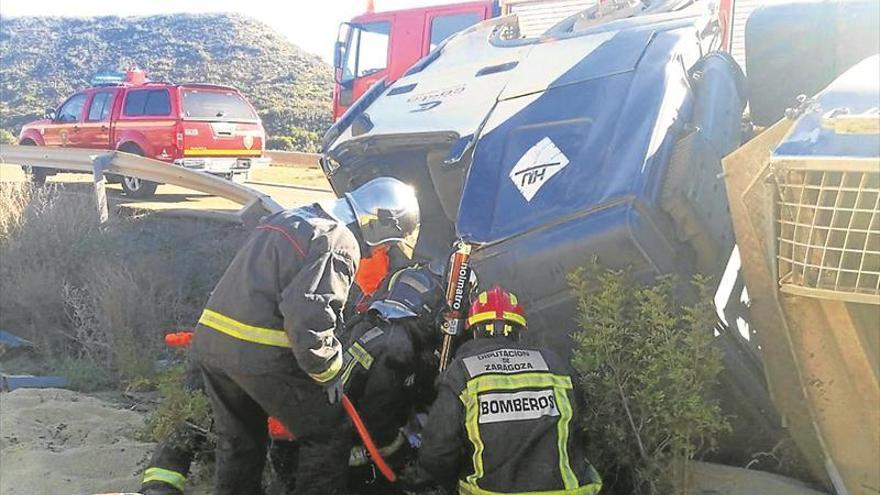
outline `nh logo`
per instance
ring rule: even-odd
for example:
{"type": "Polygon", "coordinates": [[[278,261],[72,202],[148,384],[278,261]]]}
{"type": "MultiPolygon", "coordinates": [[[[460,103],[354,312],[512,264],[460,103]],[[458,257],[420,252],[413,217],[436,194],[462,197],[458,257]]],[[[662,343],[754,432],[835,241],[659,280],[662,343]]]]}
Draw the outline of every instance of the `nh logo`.
{"type": "Polygon", "coordinates": [[[568,158],[564,155],[549,137],[545,137],[527,151],[510,171],[509,176],[514,184],[526,200],[530,202],[547,180],[551,178],[565,167],[569,162],[568,158]]]}

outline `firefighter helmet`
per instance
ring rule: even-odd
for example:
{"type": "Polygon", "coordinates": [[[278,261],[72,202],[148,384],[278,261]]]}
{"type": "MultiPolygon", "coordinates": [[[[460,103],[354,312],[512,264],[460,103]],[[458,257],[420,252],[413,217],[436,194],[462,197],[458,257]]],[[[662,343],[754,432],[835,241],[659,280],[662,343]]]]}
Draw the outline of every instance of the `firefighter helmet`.
{"type": "Polygon", "coordinates": [[[442,307],[444,300],[444,291],[439,277],[426,266],[417,266],[402,269],[393,274],[390,279],[386,290],[370,305],[370,309],[379,313],[384,319],[391,320],[403,318],[417,317],[426,321],[433,321],[436,314],[442,307]]]}
{"type": "Polygon", "coordinates": [[[420,220],[419,206],[414,188],[394,178],[388,177],[379,177],[364,184],[353,191],[344,195],[354,213],[365,243],[370,246],[392,243],[397,244],[410,259],[418,236],[420,220]]]}
{"type": "Polygon", "coordinates": [[[471,301],[469,314],[466,326],[476,332],[480,330],[492,336],[509,336],[513,331],[526,327],[526,322],[524,309],[519,303],[516,296],[501,287],[496,285],[490,289],[479,293],[477,297],[471,301]]]}

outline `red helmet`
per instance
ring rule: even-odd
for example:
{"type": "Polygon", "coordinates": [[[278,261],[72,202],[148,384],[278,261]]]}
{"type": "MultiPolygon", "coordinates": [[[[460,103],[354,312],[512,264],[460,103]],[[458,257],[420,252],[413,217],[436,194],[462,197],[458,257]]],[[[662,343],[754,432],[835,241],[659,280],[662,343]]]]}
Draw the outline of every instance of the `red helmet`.
{"type": "Polygon", "coordinates": [[[525,327],[526,323],[524,309],[519,303],[515,295],[496,285],[487,291],[482,292],[471,302],[469,314],[467,321],[467,327],[472,328],[476,325],[484,323],[495,323],[490,325],[484,325],[485,331],[491,335],[496,335],[496,328],[503,332],[504,337],[508,335],[514,330],[525,327]]]}

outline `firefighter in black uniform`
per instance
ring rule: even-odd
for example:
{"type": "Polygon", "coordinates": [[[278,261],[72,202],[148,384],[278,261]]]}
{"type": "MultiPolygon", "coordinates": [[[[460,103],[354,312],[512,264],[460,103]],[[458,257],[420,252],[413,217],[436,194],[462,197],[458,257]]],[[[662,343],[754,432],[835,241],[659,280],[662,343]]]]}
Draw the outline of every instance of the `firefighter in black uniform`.
{"type": "MultiPolygon", "coordinates": [[[[434,328],[437,316],[445,303],[440,273],[423,264],[400,269],[388,277],[362,312],[355,315],[346,327],[345,365],[340,374],[348,396],[356,406],[383,458],[392,465],[402,464],[412,452],[402,430],[415,406],[428,407],[433,399],[432,391],[437,372],[437,361],[434,351],[440,337],[434,328]]],[[[348,487],[351,493],[385,495],[399,492],[375,472],[364,446],[356,441],[349,458],[348,487]]],[[[271,458],[276,474],[291,469],[283,463],[291,457],[271,458]]],[[[286,494],[294,490],[296,479],[281,480],[286,494]]],[[[352,431],[352,439],[359,440],[352,431]]]]}
{"type": "Polygon", "coordinates": [[[221,495],[260,495],[267,440],[267,414],[276,418],[296,436],[299,446],[296,493],[330,495],[343,492],[350,444],[345,430],[339,427],[344,416],[339,400],[343,385],[338,375],[343,366],[343,353],[336,333],[343,328],[342,313],[361,255],[374,246],[392,243],[411,253],[419,228],[419,207],[413,188],[393,178],[377,178],[337,200],[279,212],[264,220],[237,254],[211,296],[197,326],[192,351],[202,373],[212,407],[217,444],[214,494],[221,495]]]}
{"type": "MultiPolygon", "coordinates": [[[[436,373],[435,357],[431,351],[436,344],[437,334],[433,330],[433,324],[443,303],[443,289],[440,285],[442,268],[420,265],[402,269],[388,277],[388,249],[384,246],[372,252],[374,259],[364,274],[365,263],[370,263],[370,258],[362,258],[349,297],[350,314],[346,332],[347,348],[360,337],[377,327],[387,329],[382,338],[365,338],[361,344],[369,349],[376,358],[370,374],[365,373],[371,368],[356,367],[348,373],[354,386],[348,393],[369,425],[371,433],[383,448],[382,453],[399,458],[406,450],[400,429],[413,405],[428,406],[433,399],[430,393],[436,373]],[[353,299],[363,306],[356,312],[353,299]]],[[[206,442],[205,434],[181,423],[156,448],[145,470],[140,493],[144,495],[182,495],[194,456],[206,442]]],[[[277,477],[277,485],[291,494],[295,486],[294,469],[298,455],[298,447],[294,441],[275,439],[271,443],[269,457],[277,477]]],[[[205,391],[200,370],[188,359],[182,385],[188,391],[205,391]]],[[[348,464],[362,471],[370,468],[363,445],[355,445],[348,464]]],[[[361,485],[369,486],[371,493],[386,493],[392,488],[372,480],[361,485]]],[[[356,472],[354,482],[349,475],[350,486],[358,481],[356,472]]],[[[173,347],[188,347],[178,343],[173,347]]],[[[352,366],[360,363],[353,359],[352,366]]]]}
{"type": "MultiPolygon", "coordinates": [[[[437,375],[437,360],[434,350],[438,345],[439,334],[435,329],[437,317],[445,302],[441,271],[431,270],[426,264],[402,269],[392,275],[384,288],[377,293],[369,307],[348,330],[346,351],[348,363],[341,373],[349,397],[355,403],[382,455],[392,465],[401,464],[410,453],[408,441],[401,430],[416,407],[427,408],[433,400],[433,383],[437,375]]],[[[363,446],[358,445],[352,448],[350,486],[353,492],[387,495],[398,492],[380,477],[369,483],[376,476],[363,446]]]]}
{"type": "MultiPolygon", "coordinates": [[[[182,495],[190,468],[196,454],[205,445],[206,435],[182,422],[174,428],[167,437],[157,445],[145,470],[141,487],[139,492],[143,495],[182,495]]],[[[355,277],[356,281],[350,291],[346,319],[353,321],[360,319],[358,314],[367,311],[370,298],[383,283],[388,281],[389,255],[387,245],[373,249],[370,257],[362,257],[355,277]]],[[[277,483],[287,488],[295,486],[292,471],[276,466],[295,463],[298,450],[294,442],[274,438],[270,446],[269,458],[276,467],[277,483]]],[[[188,391],[204,391],[204,384],[200,370],[193,364],[192,360],[188,359],[181,386],[188,391]]],[[[180,342],[170,345],[174,347],[188,347],[189,342],[180,342]]]]}
{"type": "Polygon", "coordinates": [[[584,446],[577,433],[578,406],[572,379],[573,374],[567,363],[551,352],[526,347],[518,342],[519,334],[526,326],[523,309],[514,295],[497,286],[480,294],[472,301],[467,324],[475,338],[462,344],[449,368],[442,375],[437,398],[431,408],[416,469],[406,473],[404,484],[414,487],[424,485],[430,479],[445,485],[457,483],[460,494],[479,495],[547,493],[577,495],[595,494],[601,490],[601,480],[586,458],[584,446]]]}

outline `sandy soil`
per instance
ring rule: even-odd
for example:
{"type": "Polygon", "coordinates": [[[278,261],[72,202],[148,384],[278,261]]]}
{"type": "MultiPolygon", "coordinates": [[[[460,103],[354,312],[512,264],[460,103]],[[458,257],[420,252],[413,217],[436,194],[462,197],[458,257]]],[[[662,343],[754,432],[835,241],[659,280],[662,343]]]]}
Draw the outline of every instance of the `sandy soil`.
{"type": "Polygon", "coordinates": [[[144,426],[144,415],[93,397],[66,390],[54,389],[21,389],[0,395],[0,495],[78,495],[109,492],[132,492],[137,490],[143,471],[155,444],[137,441],[137,432],[144,426]]]}

